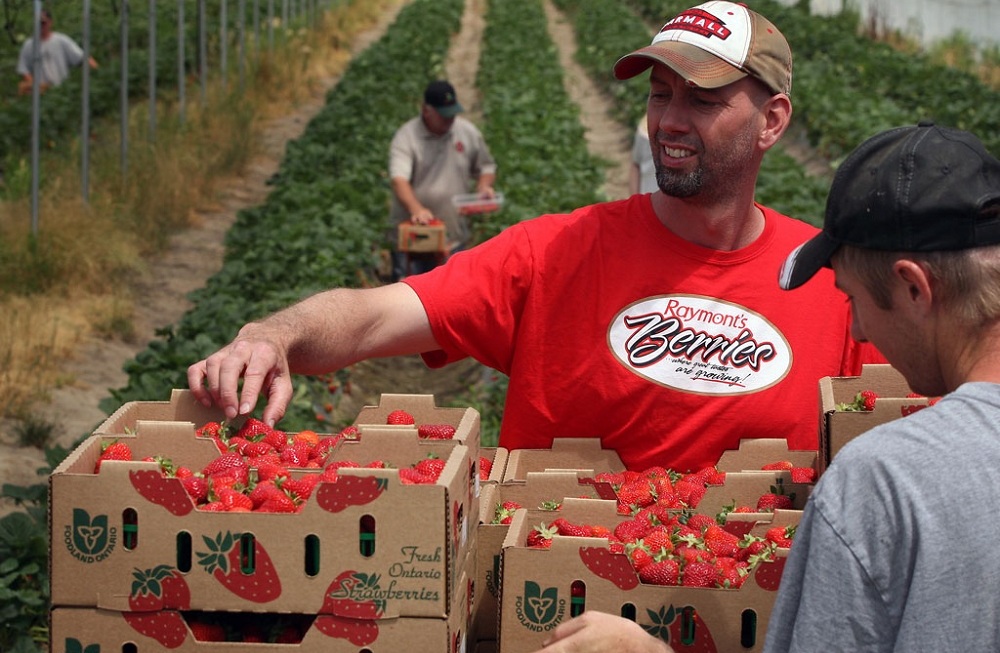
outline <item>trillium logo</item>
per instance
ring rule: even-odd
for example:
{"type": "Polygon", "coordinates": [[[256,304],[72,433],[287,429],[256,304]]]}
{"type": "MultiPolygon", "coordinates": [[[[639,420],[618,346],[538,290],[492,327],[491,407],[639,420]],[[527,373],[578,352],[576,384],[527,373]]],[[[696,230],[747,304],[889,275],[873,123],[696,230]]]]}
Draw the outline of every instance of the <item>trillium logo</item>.
{"type": "Polygon", "coordinates": [[[108,515],[97,515],[92,518],[86,510],[75,508],[73,512],[73,524],[64,527],[64,543],[71,555],[82,562],[98,562],[109,556],[115,548],[117,537],[117,530],[109,525],[108,515]]]}
{"type": "Polygon", "coordinates": [[[641,300],[623,309],[611,323],[608,334],[609,347],[617,359],[632,372],[655,383],[682,391],[710,395],[733,395],[754,393],[774,385],[787,375],[791,368],[792,358],[791,348],[781,332],[763,316],[743,306],[700,295],[664,295],[641,300]]]}
{"type": "Polygon", "coordinates": [[[550,587],[542,590],[538,583],[531,581],[525,581],[523,595],[516,597],[516,616],[521,625],[532,631],[548,631],[557,626],[562,621],[565,614],[566,603],[564,599],[559,598],[557,587],[550,587]]]}

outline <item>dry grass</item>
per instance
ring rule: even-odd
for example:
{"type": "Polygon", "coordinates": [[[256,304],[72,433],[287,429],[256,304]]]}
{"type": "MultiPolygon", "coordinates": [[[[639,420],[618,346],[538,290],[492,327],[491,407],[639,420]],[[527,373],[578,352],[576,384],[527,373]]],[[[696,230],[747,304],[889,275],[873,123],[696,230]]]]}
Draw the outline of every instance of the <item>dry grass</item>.
{"type": "Polygon", "coordinates": [[[258,151],[263,121],[290,113],[323,80],[341,73],[350,59],[349,45],[357,33],[374,25],[387,8],[401,0],[356,0],[351,6],[332,9],[315,29],[280,32],[273,50],[263,48],[257,61],[248,63],[243,88],[237,88],[236,75],[229,76],[228,88],[210,85],[204,108],[196,91],[186,105],[184,122],[170,97],[158,102],[155,140],[148,137],[148,107],[140,103],[131,106],[127,171],[121,169],[118,123],[94,123],[88,201],[83,202],[77,150],[44,157],[37,237],[32,234],[26,170],[11,172],[7,187],[22,186],[18,198],[0,203],[0,417],[22,417],[28,414],[32,403],[45,397],[46,392],[67,382],[64,363],[87,336],[130,339],[134,336],[130,280],[142,269],[144,260],[164,250],[172,234],[193,224],[195,210],[213,204],[217,188],[235,178],[258,151]]]}

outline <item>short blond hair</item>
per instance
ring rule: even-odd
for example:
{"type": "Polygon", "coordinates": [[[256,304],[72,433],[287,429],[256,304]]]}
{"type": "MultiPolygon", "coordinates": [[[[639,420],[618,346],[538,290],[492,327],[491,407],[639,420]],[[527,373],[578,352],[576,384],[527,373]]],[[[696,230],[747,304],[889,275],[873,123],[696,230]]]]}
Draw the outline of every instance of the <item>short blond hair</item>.
{"type": "Polygon", "coordinates": [[[904,258],[919,263],[928,271],[935,293],[949,310],[954,311],[963,323],[976,327],[1000,319],[1000,244],[961,250],[922,253],[872,250],[844,245],[834,255],[838,263],[858,277],[878,307],[887,310],[892,307],[889,285],[893,263],[904,258]]]}

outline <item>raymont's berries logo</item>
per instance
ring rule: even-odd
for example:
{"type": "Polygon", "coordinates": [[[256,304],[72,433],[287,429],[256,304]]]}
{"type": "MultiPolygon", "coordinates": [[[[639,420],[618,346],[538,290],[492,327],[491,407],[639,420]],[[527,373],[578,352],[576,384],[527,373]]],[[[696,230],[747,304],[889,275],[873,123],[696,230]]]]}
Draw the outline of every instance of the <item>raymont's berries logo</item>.
{"type": "Polygon", "coordinates": [[[624,308],[613,320],[608,329],[608,345],[617,359],[632,372],[655,383],[681,391],[709,395],[737,395],[758,392],[778,383],[791,370],[792,358],[791,348],[781,332],[763,316],[740,305],[705,296],[677,294],[646,298],[624,308]]]}
{"type": "Polygon", "coordinates": [[[100,562],[112,554],[117,544],[117,529],[109,526],[109,520],[107,515],[96,515],[92,518],[86,510],[75,508],[73,512],[73,524],[64,526],[63,533],[64,544],[71,555],[79,561],[87,563],[100,562]]]}
{"type": "Polygon", "coordinates": [[[543,632],[551,630],[562,622],[566,609],[566,600],[559,598],[558,587],[550,587],[542,590],[538,583],[531,581],[525,581],[523,594],[515,597],[515,612],[518,620],[524,628],[537,632],[543,632]]]}

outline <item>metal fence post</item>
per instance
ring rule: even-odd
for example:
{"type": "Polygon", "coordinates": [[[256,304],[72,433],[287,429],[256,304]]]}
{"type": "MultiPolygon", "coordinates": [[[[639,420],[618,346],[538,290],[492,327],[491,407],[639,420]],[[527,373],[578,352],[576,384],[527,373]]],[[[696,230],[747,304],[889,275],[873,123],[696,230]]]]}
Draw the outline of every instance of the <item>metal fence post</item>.
{"type": "Polygon", "coordinates": [[[186,38],[185,21],[185,13],[184,8],[185,0],[178,0],[177,29],[177,38],[178,42],[177,59],[178,93],[178,105],[179,119],[182,125],[185,121],[186,88],[185,69],[185,42],[186,38]]]}
{"type": "Polygon", "coordinates": [[[128,167],[129,107],[128,96],[128,64],[129,60],[128,43],[128,28],[129,4],[128,0],[122,0],[120,22],[120,157],[120,166],[123,182],[126,176],[128,167]]]}
{"type": "Polygon", "coordinates": [[[37,238],[39,226],[39,194],[40,152],[40,84],[39,80],[40,64],[40,24],[42,12],[41,0],[35,0],[34,7],[32,52],[31,57],[32,83],[31,155],[31,233],[33,238],[37,238]]]}
{"type": "Polygon", "coordinates": [[[81,185],[82,199],[84,203],[89,203],[90,115],[90,67],[89,62],[91,57],[90,10],[90,0],[84,0],[83,5],[83,75],[81,115],[81,185]]]}
{"type": "Polygon", "coordinates": [[[149,119],[149,132],[147,137],[150,142],[155,141],[156,123],[156,53],[157,49],[156,44],[156,4],[155,0],[150,0],[149,5],[149,14],[148,18],[149,26],[149,60],[148,73],[149,119]]]}

